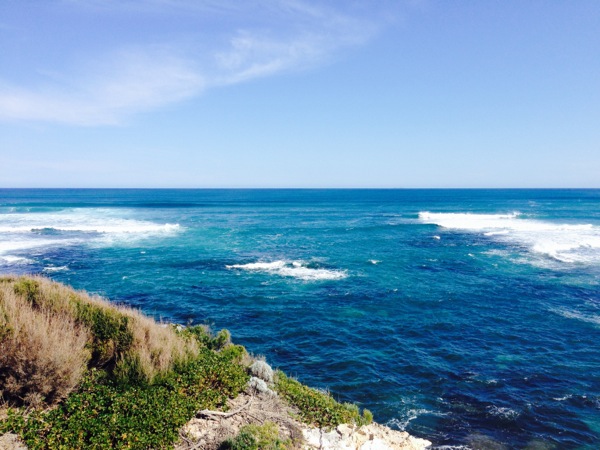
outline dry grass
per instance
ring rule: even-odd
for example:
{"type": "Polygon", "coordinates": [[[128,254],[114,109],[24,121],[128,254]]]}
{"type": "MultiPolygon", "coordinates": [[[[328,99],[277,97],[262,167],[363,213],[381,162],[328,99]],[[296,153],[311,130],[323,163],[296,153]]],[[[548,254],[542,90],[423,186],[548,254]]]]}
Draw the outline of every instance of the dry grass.
{"type": "Polygon", "coordinates": [[[72,317],[46,310],[37,310],[20,296],[4,282],[0,287],[0,388],[6,398],[34,406],[38,406],[44,401],[51,403],[65,397],[79,381],[86,367],[89,355],[86,345],[89,339],[89,331],[75,322],[72,317]]]}
{"type": "Polygon", "coordinates": [[[43,403],[51,404],[65,397],[78,384],[86,367],[99,367],[127,380],[132,378],[149,382],[157,375],[170,369],[175,363],[182,362],[198,352],[197,340],[180,337],[172,327],[160,324],[132,309],[117,307],[98,297],[94,297],[41,277],[2,277],[0,281],[0,395],[13,403],[37,406],[43,403]]]}
{"type": "Polygon", "coordinates": [[[175,333],[171,326],[157,324],[154,320],[136,311],[129,309],[121,309],[122,313],[131,318],[131,328],[133,335],[131,350],[132,354],[138,356],[143,372],[150,381],[158,374],[169,370],[177,362],[182,362],[198,352],[198,342],[194,339],[184,339],[175,333]]]}

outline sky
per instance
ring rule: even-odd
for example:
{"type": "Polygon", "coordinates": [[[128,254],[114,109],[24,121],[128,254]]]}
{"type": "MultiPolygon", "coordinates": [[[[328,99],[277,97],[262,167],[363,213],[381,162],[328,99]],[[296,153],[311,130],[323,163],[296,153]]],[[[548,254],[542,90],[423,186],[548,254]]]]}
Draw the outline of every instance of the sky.
{"type": "Polygon", "coordinates": [[[320,1],[302,0],[4,0],[0,2],[0,187],[251,188],[600,188],[600,2],[596,0],[464,0],[459,2],[439,0],[320,1]]]}

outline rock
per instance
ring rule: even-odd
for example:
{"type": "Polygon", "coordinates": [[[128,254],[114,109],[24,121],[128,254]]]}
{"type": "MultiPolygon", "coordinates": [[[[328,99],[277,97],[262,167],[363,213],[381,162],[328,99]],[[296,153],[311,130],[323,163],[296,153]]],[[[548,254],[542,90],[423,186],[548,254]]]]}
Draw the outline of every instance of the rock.
{"type": "Polygon", "coordinates": [[[0,436],[0,450],[28,450],[27,446],[21,442],[20,438],[15,434],[11,433],[7,433],[0,436]]]}
{"type": "Polygon", "coordinates": [[[328,450],[423,450],[431,446],[431,442],[426,440],[414,437],[405,432],[396,431],[379,424],[374,423],[369,425],[358,428],[352,427],[348,425],[340,425],[336,429],[328,431],[316,428],[304,428],[303,433],[306,443],[305,448],[309,450],[313,449],[328,450]]]}

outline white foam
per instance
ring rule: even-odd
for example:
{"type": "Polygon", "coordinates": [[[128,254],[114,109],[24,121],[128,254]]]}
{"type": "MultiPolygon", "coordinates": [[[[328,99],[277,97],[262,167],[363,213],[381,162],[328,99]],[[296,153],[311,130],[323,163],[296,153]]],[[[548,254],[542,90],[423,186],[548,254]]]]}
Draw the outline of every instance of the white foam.
{"type": "Polygon", "coordinates": [[[21,252],[33,249],[56,247],[65,247],[87,243],[91,245],[108,246],[118,243],[126,243],[160,235],[171,235],[178,232],[181,228],[179,224],[168,223],[164,224],[130,218],[126,217],[132,213],[124,210],[93,208],[79,208],[55,212],[44,212],[10,213],[0,215],[0,256],[17,251],[21,252]]]}
{"type": "MultiPolygon", "coordinates": [[[[5,255],[10,252],[20,251],[24,250],[28,250],[34,248],[44,247],[48,247],[61,244],[61,240],[45,239],[28,239],[23,237],[19,237],[12,240],[7,240],[4,241],[0,240],[0,255],[5,255]]],[[[4,238],[6,239],[6,237],[0,235],[0,239],[4,238]]]]}
{"type": "Polygon", "coordinates": [[[440,446],[436,446],[432,448],[435,450],[472,450],[472,448],[468,446],[464,445],[444,445],[440,446]]]}
{"type": "Polygon", "coordinates": [[[385,426],[391,427],[395,427],[403,431],[407,428],[410,422],[414,420],[421,415],[426,414],[438,416],[440,417],[445,415],[444,413],[432,411],[425,409],[409,409],[404,413],[404,417],[402,419],[398,418],[394,418],[387,422],[385,426]]]}
{"type": "Polygon", "coordinates": [[[262,262],[251,263],[245,264],[241,264],[227,265],[226,268],[231,269],[240,269],[254,271],[252,270],[261,271],[269,271],[278,270],[286,266],[286,261],[275,261],[270,263],[262,262]]]}
{"type": "Polygon", "coordinates": [[[3,263],[9,265],[24,265],[33,263],[34,261],[28,258],[19,256],[11,255],[1,255],[0,258],[0,263],[3,263]]]}
{"type": "Polygon", "coordinates": [[[105,208],[77,208],[56,212],[11,213],[1,215],[0,233],[29,233],[34,232],[41,233],[49,231],[109,233],[130,233],[169,232],[179,229],[179,224],[158,224],[153,222],[123,217],[131,213],[126,210],[117,210],[105,208]]]}
{"type": "Polygon", "coordinates": [[[507,221],[517,218],[519,214],[517,211],[510,214],[483,214],[461,213],[441,213],[419,212],[419,219],[427,223],[434,223],[445,228],[464,229],[479,229],[492,227],[493,228],[500,226],[507,221]]]}
{"type": "Polygon", "coordinates": [[[380,260],[370,259],[369,262],[374,265],[376,265],[380,263],[381,262],[380,260]]]}
{"type": "Polygon", "coordinates": [[[551,309],[550,311],[562,316],[566,318],[578,320],[600,326],[600,315],[589,314],[585,314],[578,311],[565,309],[561,309],[557,308],[558,309],[551,309]]]}
{"type": "Polygon", "coordinates": [[[494,405],[487,407],[488,413],[494,416],[509,420],[513,420],[517,418],[520,414],[520,413],[510,408],[504,407],[500,407],[494,405]]]}
{"type": "Polygon", "coordinates": [[[264,272],[285,277],[291,277],[305,281],[336,280],[342,279],[347,277],[346,271],[307,267],[305,261],[291,261],[291,262],[280,260],[269,262],[258,262],[243,264],[226,265],[226,269],[236,269],[250,271],[264,272]]]}
{"type": "Polygon", "coordinates": [[[42,270],[45,272],[54,272],[67,271],[69,270],[68,266],[59,266],[57,267],[53,266],[49,266],[51,267],[46,267],[42,270]]]}
{"type": "Polygon", "coordinates": [[[500,214],[442,213],[419,212],[419,220],[424,223],[435,224],[446,229],[467,231],[483,235],[497,241],[510,244],[519,248],[525,248],[530,254],[534,254],[548,258],[560,263],[577,263],[592,264],[600,262],[600,227],[592,224],[568,224],[524,218],[520,213],[500,214]]]}

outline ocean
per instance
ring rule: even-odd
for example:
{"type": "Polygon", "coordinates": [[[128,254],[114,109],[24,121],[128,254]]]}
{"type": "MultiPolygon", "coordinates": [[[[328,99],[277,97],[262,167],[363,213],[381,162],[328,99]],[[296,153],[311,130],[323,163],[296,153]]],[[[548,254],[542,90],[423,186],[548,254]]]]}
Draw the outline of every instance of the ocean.
{"type": "Polygon", "coordinates": [[[136,308],[160,320],[186,324],[207,323],[216,330],[225,328],[253,354],[265,355],[272,365],[314,387],[329,390],[337,400],[355,402],[373,412],[377,421],[432,441],[436,449],[600,449],[600,190],[132,190],[0,189],[0,273],[40,274],[136,308]]]}

